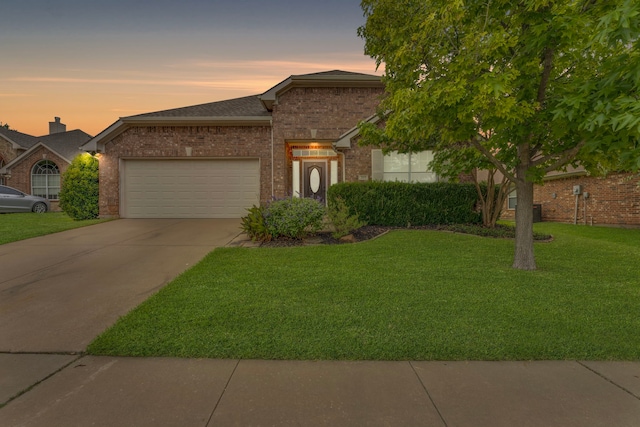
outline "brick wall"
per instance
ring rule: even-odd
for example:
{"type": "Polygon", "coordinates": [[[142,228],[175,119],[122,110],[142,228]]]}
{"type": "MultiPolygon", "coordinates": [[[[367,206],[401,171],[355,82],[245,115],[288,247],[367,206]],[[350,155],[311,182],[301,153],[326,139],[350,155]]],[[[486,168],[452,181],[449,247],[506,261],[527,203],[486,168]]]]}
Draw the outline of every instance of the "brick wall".
{"type": "Polygon", "coordinates": [[[13,148],[13,144],[6,140],[0,134],[0,156],[4,161],[5,165],[6,164],[13,160],[17,157],[17,150],[13,148]]]}
{"type": "Polygon", "coordinates": [[[110,216],[117,217],[119,213],[119,179],[120,173],[119,166],[121,158],[170,158],[177,159],[200,158],[260,158],[261,200],[269,200],[271,191],[270,130],[269,126],[249,127],[178,126],[155,126],[153,127],[132,127],[105,145],[105,153],[99,156],[100,166],[100,216],[110,216]],[[191,157],[187,156],[186,147],[192,147],[191,157]]]}
{"type": "MultiPolygon", "coordinates": [[[[119,216],[119,159],[124,158],[187,158],[186,147],[192,147],[192,157],[209,158],[260,158],[260,201],[267,202],[274,196],[278,198],[287,196],[291,191],[290,159],[287,154],[287,143],[319,142],[324,143],[335,141],[343,134],[374,113],[383,92],[383,88],[293,88],[279,97],[273,111],[273,175],[274,189],[271,188],[272,176],[271,156],[272,142],[272,129],[268,126],[243,127],[189,126],[174,126],[132,127],[105,145],[105,153],[100,156],[100,216],[119,216]]],[[[370,148],[355,147],[347,152],[347,180],[357,180],[358,175],[371,175],[370,148]]],[[[340,159],[339,179],[342,180],[342,160],[340,159]]]]}
{"type": "MultiPolygon", "coordinates": [[[[575,218],[579,224],[607,225],[623,225],[640,226],[640,175],[627,173],[625,174],[611,174],[606,177],[596,177],[584,176],[564,178],[549,180],[542,186],[536,186],[534,190],[534,203],[542,205],[542,220],[547,221],[573,223],[575,218]],[[574,185],[581,185],[583,194],[578,197],[578,209],[576,218],[576,196],[572,194],[574,185]],[[588,198],[584,199],[584,192],[588,193],[588,198]]],[[[514,210],[510,211],[504,208],[502,218],[514,218],[514,210]]]]}
{"type": "MultiPolygon", "coordinates": [[[[336,87],[306,88],[298,87],[290,90],[279,96],[278,101],[273,110],[274,141],[275,197],[284,197],[290,193],[292,184],[289,171],[289,163],[286,154],[286,144],[294,142],[333,142],[360,122],[375,113],[383,92],[383,88],[340,88],[336,87]]],[[[370,148],[362,148],[355,146],[350,150],[345,150],[346,181],[356,181],[359,175],[371,175],[370,148]]],[[[339,181],[343,181],[342,172],[342,158],[339,158],[339,181]]]]}

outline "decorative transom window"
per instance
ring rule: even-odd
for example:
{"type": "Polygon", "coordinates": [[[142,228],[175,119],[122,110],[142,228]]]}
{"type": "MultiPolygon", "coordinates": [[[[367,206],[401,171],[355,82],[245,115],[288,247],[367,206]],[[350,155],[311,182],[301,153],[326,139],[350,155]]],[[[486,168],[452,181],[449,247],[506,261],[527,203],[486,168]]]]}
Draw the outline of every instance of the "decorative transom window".
{"type": "Polygon", "coordinates": [[[43,197],[49,199],[58,199],[60,190],[60,172],[58,167],[54,162],[47,160],[42,160],[34,165],[31,176],[32,190],[32,195],[43,197]]]}
{"type": "Polygon", "coordinates": [[[332,149],[293,149],[291,154],[295,157],[333,157],[337,156],[336,152],[332,149]]]}
{"type": "Polygon", "coordinates": [[[416,153],[409,153],[405,154],[394,151],[383,155],[381,150],[372,150],[372,171],[374,180],[409,182],[437,182],[437,175],[429,169],[429,164],[433,159],[433,151],[424,151],[416,153]]]}

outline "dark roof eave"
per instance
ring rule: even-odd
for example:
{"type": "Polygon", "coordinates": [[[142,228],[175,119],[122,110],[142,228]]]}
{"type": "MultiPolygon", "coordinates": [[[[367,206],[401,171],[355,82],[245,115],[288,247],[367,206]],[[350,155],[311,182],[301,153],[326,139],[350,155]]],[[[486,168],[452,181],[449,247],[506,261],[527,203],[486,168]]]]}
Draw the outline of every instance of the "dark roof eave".
{"type": "MultiPolygon", "coordinates": [[[[335,149],[350,149],[352,139],[359,135],[359,128],[357,124],[356,126],[352,128],[340,136],[333,144],[335,149]]],[[[377,123],[381,119],[376,113],[362,121],[363,122],[377,123]]]]}
{"type": "Polygon", "coordinates": [[[48,146],[44,142],[39,142],[8,163],[1,169],[3,174],[10,170],[16,165],[27,159],[30,154],[39,148],[44,148],[57,156],[62,159],[67,163],[70,164],[71,160],[67,158],[57,151],[48,146]]]}
{"type": "Polygon", "coordinates": [[[129,117],[120,119],[123,123],[133,125],[141,125],[150,126],[155,125],[159,126],[166,125],[204,125],[227,126],[250,126],[271,125],[271,115],[263,116],[221,116],[199,117],[129,117]]]}

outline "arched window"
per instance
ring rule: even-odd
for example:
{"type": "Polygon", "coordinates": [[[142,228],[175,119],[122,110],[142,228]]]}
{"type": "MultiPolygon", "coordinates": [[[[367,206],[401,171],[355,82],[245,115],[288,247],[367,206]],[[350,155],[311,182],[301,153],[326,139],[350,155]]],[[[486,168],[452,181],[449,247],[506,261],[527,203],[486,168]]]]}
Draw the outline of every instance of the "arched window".
{"type": "Polygon", "coordinates": [[[58,166],[50,160],[42,160],[34,165],[31,176],[32,190],[32,195],[43,197],[49,199],[58,199],[60,190],[60,172],[58,166]]]}

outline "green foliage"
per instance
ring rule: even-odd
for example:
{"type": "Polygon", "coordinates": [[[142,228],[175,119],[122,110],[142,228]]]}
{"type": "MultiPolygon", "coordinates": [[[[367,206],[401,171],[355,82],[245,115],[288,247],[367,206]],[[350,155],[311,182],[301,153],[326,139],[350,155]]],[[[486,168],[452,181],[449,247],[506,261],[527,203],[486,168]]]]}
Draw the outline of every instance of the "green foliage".
{"type": "Polygon", "coordinates": [[[62,183],[60,195],[60,206],[67,215],[76,220],[84,220],[97,218],[99,213],[99,204],[98,200],[99,194],[99,160],[87,153],[76,157],[64,173],[62,177],[62,183]]]}
{"type": "Polygon", "coordinates": [[[241,229],[254,241],[269,241],[271,237],[265,222],[265,208],[261,206],[254,206],[248,209],[248,214],[241,218],[241,229]]]}
{"type": "Polygon", "coordinates": [[[278,200],[271,202],[266,208],[264,214],[264,219],[267,231],[274,238],[283,237],[297,239],[302,238],[309,234],[312,234],[322,229],[325,212],[325,206],[317,200],[306,198],[291,197],[286,199],[278,200]]]}
{"type": "Polygon", "coordinates": [[[108,219],[100,219],[81,221],[75,221],[66,214],[62,212],[48,212],[46,215],[34,213],[4,214],[0,216],[0,245],[12,242],[50,234],[72,229],[100,223],[108,221],[108,219]]]}
{"type": "Polygon", "coordinates": [[[392,231],[381,238],[355,245],[324,245],[290,248],[219,248],[122,318],[89,345],[88,354],[118,356],[318,360],[347,359],[384,360],[640,360],[640,331],[638,267],[640,263],[640,230],[590,227],[538,222],[535,229],[555,235],[553,242],[536,244],[541,271],[513,271],[508,268],[512,245],[510,241],[434,231],[392,231]]]}
{"type": "MultiPolygon", "coordinates": [[[[402,151],[473,149],[483,157],[477,168],[489,162],[515,185],[523,213],[532,210],[533,182],[541,182],[546,173],[578,162],[593,172],[640,168],[640,2],[632,0],[587,1],[559,0],[490,1],[482,0],[452,1],[444,0],[362,0],[366,24],[357,30],[365,42],[365,51],[380,65],[384,64],[387,95],[380,107],[384,129],[368,123],[361,128],[364,143],[383,144],[388,149],[402,151]]],[[[516,268],[534,269],[531,216],[519,215],[516,219],[521,233],[516,240],[516,268]]],[[[459,168],[458,163],[447,163],[453,168],[459,168]]]]}
{"type": "Polygon", "coordinates": [[[369,225],[398,226],[415,226],[439,224],[470,223],[480,223],[480,216],[475,209],[477,198],[476,190],[473,184],[381,182],[373,181],[360,183],[339,183],[328,188],[327,196],[330,204],[335,203],[337,199],[343,199],[349,208],[351,214],[356,214],[369,225]]]}
{"type": "Polygon", "coordinates": [[[341,238],[366,225],[366,222],[360,220],[358,214],[352,214],[343,199],[339,197],[337,197],[328,201],[328,216],[334,228],[332,236],[337,239],[341,238]]]}

